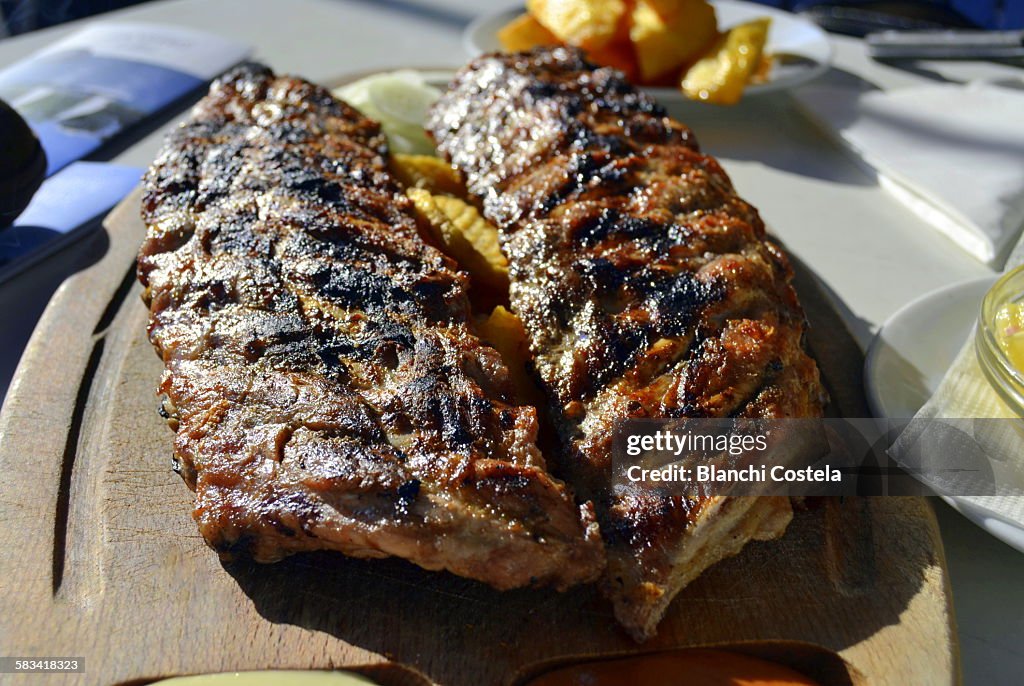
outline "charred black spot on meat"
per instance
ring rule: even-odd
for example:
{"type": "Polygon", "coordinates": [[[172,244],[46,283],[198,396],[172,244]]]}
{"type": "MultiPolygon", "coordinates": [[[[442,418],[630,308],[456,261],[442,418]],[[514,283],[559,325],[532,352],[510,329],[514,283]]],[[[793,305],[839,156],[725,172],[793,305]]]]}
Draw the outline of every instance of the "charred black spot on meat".
{"type": "Polygon", "coordinates": [[[610,238],[619,238],[636,240],[641,239],[647,239],[664,235],[665,229],[663,225],[649,219],[628,214],[614,208],[602,208],[600,212],[590,215],[584,220],[574,226],[573,237],[585,246],[590,247],[598,244],[610,238]]]}
{"type": "Polygon", "coordinates": [[[408,515],[420,492],[421,482],[417,479],[412,479],[402,484],[397,490],[396,510],[399,514],[408,515]]]}
{"type": "Polygon", "coordinates": [[[684,335],[703,308],[724,296],[725,290],[722,286],[706,281],[687,271],[675,272],[646,266],[629,277],[627,288],[643,301],[651,315],[653,324],[664,334],[674,336],[684,335]]]}
{"type": "Polygon", "coordinates": [[[326,178],[315,170],[307,169],[288,169],[282,176],[287,189],[332,206],[343,200],[345,196],[342,186],[335,181],[326,178]]]}
{"type": "Polygon", "coordinates": [[[251,215],[237,215],[225,217],[223,221],[209,227],[205,227],[201,235],[202,248],[210,255],[239,254],[247,254],[258,257],[266,257],[270,255],[273,248],[273,241],[266,233],[255,231],[251,227],[255,217],[251,215]]]}
{"type": "MultiPolygon", "coordinates": [[[[642,308],[648,315],[645,319],[634,319],[629,322],[647,332],[658,331],[661,335],[682,336],[704,307],[722,298],[725,292],[720,286],[702,279],[687,271],[673,271],[644,264],[639,266],[631,264],[622,267],[607,257],[583,257],[574,262],[571,267],[580,277],[585,297],[594,299],[600,305],[600,311],[608,315],[615,315],[626,309],[642,308]]],[[[604,342],[615,346],[619,343],[626,346],[645,345],[649,337],[646,333],[641,336],[631,336],[625,341],[621,337],[611,338],[604,342]]],[[[614,349],[609,357],[614,360],[629,358],[614,349]]]]}
{"type": "Polygon", "coordinates": [[[616,292],[625,284],[629,275],[626,271],[622,269],[609,259],[604,257],[587,257],[576,260],[572,265],[572,269],[577,272],[583,281],[587,290],[600,296],[605,296],[616,292]]]}
{"type": "Polygon", "coordinates": [[[601,134],[586,126],[574,126],[571,134],[572,146],[577,149],[599,151],[604,154],[618,156],[628,155],[631,147],[619,136],[612,136],[601,134]]]}
{"type": "Polygon", "coordinates": [[[403,291],[395,286],[392,281],[385,277],[364,269],[343,264],[329,264],[318,269],[312,275],[312,283],[318,293],[342,306],[367,310],[400,309],[412,303],[412,294],[403,291]]]}
{"type": "Polygon", "coordinates": [[[580,384],[580,390],[571,397],[575,400],[592,397],[596,391],[604,387],[609,381],[618,377],[633,364],[640,352],[651,343],[651,333],[648,327],[634,326],[627,322],[623,325],[605,326],[595,330],[583,349],[588,355],[587,361],[588,377],[585,384],[580,384]]]}
{"type": "Polygon", "coordinates": [[[198,188],[198,196],[196,202],[202,206],[207,206],[226,197],[230,192],[246,160],[244,153],[246,146],[243,141],[231,141],[225,143],[203,161],[199,171],[201,178],[198,188]]]}
{"type": "Polygon", "coordinates": [[[544,199],[541,204],[542,211],[549,212],[564,201],[581,193],[586,190],[599,186],[615,186],[626,178],[629,170],[617,160],[609,160],[604,152],[581,152],[573,155],[566,170],[566,178],[562,185],[544,199]]]}
{"type": "Polygon", "coordinates": [[[471,444],[473,439],[466,427],[460,406],[446,379],[441,373],[425,374],[405,384],[402,405],[406,409],[414,423],[418,422],[423,429],[433,429],[439,432],[447,445],[454,447],[465,447],[471,444]]]}
{"type": "Polygon", "coordinates": [[[415,336],[411,328],[398,322],[385,320],[370,322],[363,331],[359,344],[360,348],[372,350],[374,355],[380,354],[381,350],[394,351],[395,355],[410,350],[415,346],[416,341],[415,336]]]}
{"type": "MultiPolygon", "coordinates": [[[[267,129],[267,135],[270,141],[288,146],[298,145],[310,142],[315,139],[313,133],[307,127],[297,125],[286,121],[276,126],[267,129]]],[[[280,152],[280,158],[286,158],[285,152],[280,152]]]]}

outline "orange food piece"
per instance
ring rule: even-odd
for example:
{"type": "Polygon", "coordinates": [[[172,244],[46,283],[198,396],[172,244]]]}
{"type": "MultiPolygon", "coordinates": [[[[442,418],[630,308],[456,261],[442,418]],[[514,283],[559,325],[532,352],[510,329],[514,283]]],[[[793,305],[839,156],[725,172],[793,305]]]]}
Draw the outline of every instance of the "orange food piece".
{"type": "Polygon", "coordinates": [[[704,0],[637,0],[631,12],[630,39],[634,46],[638,62],[640,77],[645,81],[651,81],[695,60],[706,51],[718,35],[715,9],[704,0]]]}
{"type": "Polygon", "coordinates": [[[555,670],[529,682],[529,686],[621,686],[625,684],[632,686],[820,686],[817,682],[781,664],[725,650],[709,649],[685,649],[674,651],[633,657],[596,661],[555,670]]]}
{"type": "Polygon", "coordinates": [[[635,53],[631,44],[627,42],[621,43],[617,42],[600,49],[587,51],[586,54],[588,59],[597,64],[614,68],[623,72],[629,80],[636,81],[640,74],[635,53]]]}
{"type": "Polygon", "coordinates": [[[434,194],[446,194],[466,200],[467,192],[459,174],[451,165],[435,156],[393,153],[389,161],[389,168],[404,187],[411,188],[423,188],[434,194]]]}
{"type": "Polygon", "coordinates": [[[775,61],[775,56],[762,51],[760,58],[749,78],[748,83],[753,84],[758,84],[765,83],[769,80],[775,61]]]}
{"type": "Polygon", "coordinates": [[[424,188],[407,188],[406,194],[412,202],[417,213],[429,227],[434,240],[443,250],[457,261],[460,267],[468,272],[476,283],[499,293],[505,293],[508,289],[508,262],[501,252],[497,228],[481,216],[476,207],[456,197],[433,194],[424,188]]]}
{"type": "Polygon", "coordinates": [[[568,44],[591,50],[603,48],[623,33],[628,16],[626,0],[527,0],[527,8],[533,17],[560,40],[568,44]]]}
{"type": "Polygon", "coordinates": [[[497,36],[504,49],[509,52],[517,52],[529,50],[535,47],[559,44],[559,39],[539,22],[536,18],[529,14],[522,14],[509,22],[497,31],[497,36]]]}
{"type": "Polygon", "coordinates": [[[695,63],[682,75],[681,88],[689,98],[724,105],[733,105],[741,99],[744,89],[761,61],[771,19],[760,18],[743,23],[732,28],[718,40],[710,52],[695,63]]]}
{"type": "Polygon", "coordinates": [[[519,317],[502,306],[496,306],[488,318],[479,322],[477,329],[479,337],[498,351],[507,366],[518,403],[540,406],[543,401],[542,393],[527,371],[527,362],[530,358],[529,345],[524,327],[519,317]]]}

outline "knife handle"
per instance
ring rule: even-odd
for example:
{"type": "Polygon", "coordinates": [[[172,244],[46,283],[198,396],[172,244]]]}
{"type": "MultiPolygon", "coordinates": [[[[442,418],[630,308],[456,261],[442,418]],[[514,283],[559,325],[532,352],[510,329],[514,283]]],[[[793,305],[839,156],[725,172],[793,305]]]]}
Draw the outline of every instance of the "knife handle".
{"type": "Polygon", "coordinates": [[[1016,31],[993,32],[987,31],[944,30],[940,31],[916,31],[912,32],[886,31],[869,34],[866,39],[871,57],[885,59],[911,59],[915,58],[938,59],[1003,59],[1024,57],[1024,32],[1016,31]]]}

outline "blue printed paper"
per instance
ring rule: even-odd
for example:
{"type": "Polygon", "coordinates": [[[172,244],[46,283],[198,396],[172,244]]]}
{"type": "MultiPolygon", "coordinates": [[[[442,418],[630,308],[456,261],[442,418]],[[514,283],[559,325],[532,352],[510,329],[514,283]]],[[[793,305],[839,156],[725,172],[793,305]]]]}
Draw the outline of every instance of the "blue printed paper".
{"type": "Polygon", "coordinates": [[[6,101],[28,121],[39,137],[48,158],[47,176],[94,151],[106,140],[192,91],[245,57],[249,50],[240,44],[197,31],[142,24],[110,24],[100,23],[77,33],[45,50],[0,71],[0,98],[6,101]]]}
{"type": "Polygon", "coordinates": [[[27,208],[17,219],[13,225],[0,230],[0,282],[63,246],[84,232],[96,227],[99,220],[138,184],[142,173],[141,169],[127,166],[92,162],[75,162],[43,182],[27,208]]]}

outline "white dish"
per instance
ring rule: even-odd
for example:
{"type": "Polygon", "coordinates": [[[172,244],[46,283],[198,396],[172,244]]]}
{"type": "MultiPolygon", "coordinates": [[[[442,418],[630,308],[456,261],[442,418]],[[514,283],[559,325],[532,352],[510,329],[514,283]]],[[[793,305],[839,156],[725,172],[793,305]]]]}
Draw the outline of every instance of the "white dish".
{"type": "Polygon", "coordinates": [[[951,285],[924,295],[901,308],[884,323],[868,349],[865,362],[865,383],[869,405],[875,416],[897,419],[913,417],[934,392],[974,327],[983,297],[998,278],[993,275],[951,285]]]}
{"type": "MultiPolygon", "coordinates": [[[[739,0],[713,0],[720,29],[727,29],[740,23],[759,17],[770,17],[772,21],[766,45],[767,52],[786,57],[777,61],[767,82],[748,86],[743,96],[752,96],[795,87],[820,75],[828,70],[832,56],[832,47],[825,32],[812,22],[797,15],[769,7],[739,0]]],[[[473,56],[487,52],[501,51],[501,46],[496,34],[499,29],[513,18],[526,11],[521,5],[482,15],[469,24],[463,34],[463,44],[466,51],[473,56]]],[[[647,87],[643,89],[665,104],[690,102],[678,88],[647,87]]]]}
{"type": "Polygon", "coordinates": [[[1024,553],[1024,528],[1018,523],[1004,517],[977,503],[985,497],[970,498],[951,496],[942,496],[942,499],[968,519],[990,534],[1018,551],[1024,553]]]}
{"type": "MultiPolygon", "coordinates": [[[[897,311],[885,322],[872,342],[866,357],[864,377],[869,405],[875,416],[895,419],[912,418],[938,387],[962,346],[973,331],[984,295],[996,281],[997,275],[993,275],[951,285],[920,297],[897,311]]],[[[983,506],[984,498],[974,497],[943,496],[943,500],[978,526],[1019,551],[1024,552],[1024,527],[983,506]]]]}

